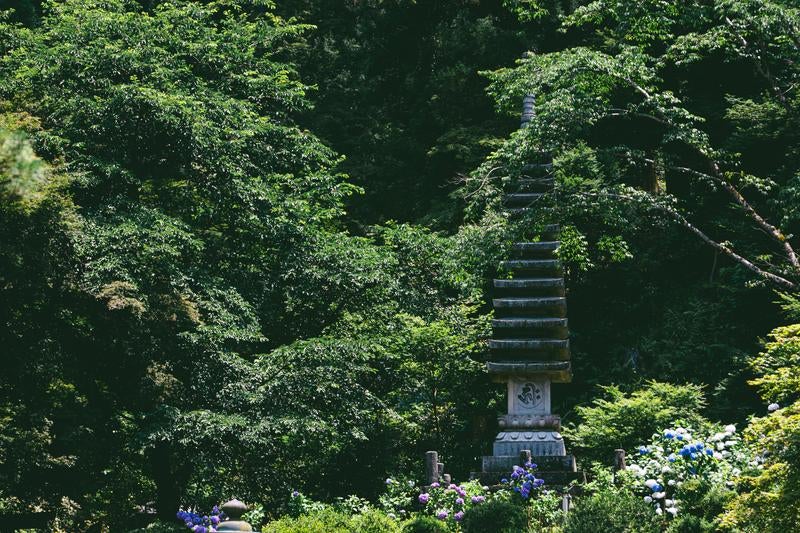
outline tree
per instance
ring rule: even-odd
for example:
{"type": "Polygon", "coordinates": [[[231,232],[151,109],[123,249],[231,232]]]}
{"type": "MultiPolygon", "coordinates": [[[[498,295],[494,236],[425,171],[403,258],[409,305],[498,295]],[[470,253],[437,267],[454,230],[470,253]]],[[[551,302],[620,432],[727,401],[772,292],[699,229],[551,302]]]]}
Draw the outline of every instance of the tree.
{"type": "MultiPolygon", "coordinates": [[[[54,165],[47,200],[25,218],[17,209],[3,210],[3,343],[9,357],[2,388],[5,419],[14,434],[6,449],[36,445],[47,460],[34,459],[4,473],[12,494],[28,505],[64,501],[102,508],[112,521],[122,519],[156,482],[158,511],[170,517],[192,468],[172,430],[199,408],[213,411],[221,431],[233,431],[238,422],[218,395],[247,372],[255,350],[264,350],[272,333],[259,322],[280,296],[279,275],[315,232],[334,230],[344,197],[354,190],[335,169],[336,155],[290,118],[306,105],[305,91],[292,66],[277,59],[306,29],[242,2],[165,2],[146,13],[134,1],[87,1],[50,2],[38,27],[26,28],[9,23],[0,24],[4,61],[0,71],[0,96],[17,114],[5,119],[26,130],[38,155],[54,165]]],[[[21,182],[12,171],[2,185],[13,192],[21,182]]]]}
{"type": "MultiPolygon", "coordinates": [[[[743,476],[738,485],[739,494],[727,506],[726,512],[722,516],[722,525],[731,530],[752,530],[759,529],[774,531],[787,527],[792,528],[800,519],[800,506],[798,502],[798,488],[800,484],[800,404],[800,385],[797,378],[800,367],[800,324],[777,327],[770,335],[770,340],[764,344],[764,350],[752,360],[752,365],[758,377],[752,381],[765,402],[771,402],[770,411],[766,416],[755,417],[746,431],[746,436],[754,451],[764,457],[764,464],[758,475],[743,476]]],[[[792,320],[800,319],[798,300],[792,296],[784,296],[784,308],[792,320]]]]}
{"type": "Polygon", "coordinates": [[[698,239],[775,288],[795,289],[800,268],[792,239],[793,223],[781,230],[781,221],[786,221],[782,198],[793,194],[797,161],[789,154],[796,153],[797,138],[790,125],[797,121],[797,11],[783,3],[765,1],[668,4],[604,0],[582,4],[563,20],[562,29],[571,37],[569,45],[549,53],[531,53],[515,67],[492,72],[490,92],[502,109],[515,112],[524,94],[535,94],[537,113],[529,127],[518,133],[476,174],[476,183],[484,183],[490,169],[500,165],[520,169],[522,161],[538,151],[550,152],[556,160],[579,149],[588,166],[572,169],[573,184],[561,198],[568,204],[588,197],[637,204],[694,234],[698,239]],[[763,157],[762,147],[776,139],[775,158],[763,157]]]}

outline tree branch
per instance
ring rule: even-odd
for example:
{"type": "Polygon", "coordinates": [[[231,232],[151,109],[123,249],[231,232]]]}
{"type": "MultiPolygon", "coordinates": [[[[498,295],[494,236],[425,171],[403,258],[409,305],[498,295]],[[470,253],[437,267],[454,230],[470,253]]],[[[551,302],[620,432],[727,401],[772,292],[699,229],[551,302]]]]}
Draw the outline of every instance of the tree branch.
{"type": "MultiPolygon", "coordinates": [[[[762,59],[765,54],[761,53],[759,54],[753,54],[754,58],[753,62],[756,70],[769,84],[771,90],[787,112],[791,112],[792,108],[781,90],[777,81],[769,71],[769,68],[764,64],[762,59]]],[[[724,16],[724,20],[726,24],[730,29],[733,34],[739,41],[744,50],[750,47],[749,43],[740,33],[733,22],[728,16],[724,16]]]]}
{"type": "Polygon", "coordinates": [[[774,226],[767,221],[756,211],[736,188],[729,182],[721,177],[721,172],[717,164],[711,160],[714,175],[703,173],[686,167],[678,166],[671,166],[671,168],[687,173],[709,178],[726,190],[736,203],[740,205],[748,216],[754,220],[769,236],[782,246],[787,256],[789,263],[795,268],[800,269],[800,263],[794,250],[787,238],[780,229],[774,226]]]}
{"type": "MultiPolygon", "coordinates": [[[[744,257],[732,250],[729,246],[715,241],[690,222],[682,215],[675,210],[663,205],[651,201],[650,205],[669,215],[674,220],[694,234],[707,244],[716,250],[724,254],[760,277],[765,279],[785,289],[789,289],[793,290],[798,287],[795,283],[787,279],[767,271],[759,267],[744,257]]],[[[640,200],[635,197],[619,194],[604,193],[605,196],[636,202],[640,200]]],[[[599,194],[581,193],[585,196],[600,196],[599,194]]]]}

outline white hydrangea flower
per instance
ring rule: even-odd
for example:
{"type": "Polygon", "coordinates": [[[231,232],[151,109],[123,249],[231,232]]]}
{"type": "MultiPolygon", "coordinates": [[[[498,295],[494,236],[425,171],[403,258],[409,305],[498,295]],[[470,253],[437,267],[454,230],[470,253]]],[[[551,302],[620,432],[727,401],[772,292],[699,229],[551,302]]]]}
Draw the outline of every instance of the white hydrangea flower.
{"type": "Polygon", "coordinates": [[[733,424],[728,424],[730,425],[726,425],[724,429],[726,433],[733,434],[736,432],[736,426],[733,424]]]}
{"type": "Polygon", "coordinates": [[[651,489],[657,484],[658,484],[656,480],[651,478],[645,481],[645,485],[646,487],[651,489]]]}
{"type": "Polygon", "coordinates": [[[670,486],[675,486],[677,482],[676,481],[675,479],[671,479],[666,483],[670,486]]]}
{"type": "Polygon", "coordinates": [[[661,507],[656,507],[655,512],[657,513],[655,514],[662,515],[663,513],[661,507]]]}
{"type": "Polygon", "coordinates": [[[669,507],[665,510],[670,513],[671,513],[673,517],[677,515],[678,511],[679,510],[675,507],[669,507]]]}
{"type": "Polygon", "coordinates": [[[646,503],[651,503],[653,500],[654,499],[650,496],[644,496],[644,498],[643,498],[646,503]]]}
{"type": "Polygon", "coordinates": [[[779,404],[772,402],[774,403],[769,404],[768,407],[768,411],[771,412],[777,411],[780,407],[779,404]]]}
{"type": "Polygon", "coordinates": [[[663,492],[659,492],[653,493],[652,497],[657,500],[665,498],[666,493],[662,491],[663,492]]]}

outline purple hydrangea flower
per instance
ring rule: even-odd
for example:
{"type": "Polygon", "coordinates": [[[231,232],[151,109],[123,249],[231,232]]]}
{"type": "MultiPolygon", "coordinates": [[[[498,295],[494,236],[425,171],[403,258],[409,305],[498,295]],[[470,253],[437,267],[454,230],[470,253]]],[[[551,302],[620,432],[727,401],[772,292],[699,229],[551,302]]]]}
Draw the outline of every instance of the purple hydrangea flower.
{"type": "Polygon", "coordinates": [[[463,498],[460,497],[455,500],[456,505],[463,505],[465,502],[463,498]]]}
{"type": "Polygon", "coordinates": [[[432,488],[439,488],[441,486],[439,482],[433,482],[431,485],[432,488]]]}
{"type": "Polygon", "coordinates": [[[294,498],[298,497],[301,494],[297,491],[295,490],[291,492],[291,497],[294,498]]]}
{"type": "Polygon", "coordinates": [[[448,515],[447,511],[443,510],[442,510],[437,513],[437,518],[441,520],[445,520],[448,516],[448,515]]]}
{"type": "Polygon", "coordinates": [[[464,512],[462,511],[460,511],[456,513],[455,514],[453,518],[455,521],[460,521],[462,520],[464,516],[464,512]]]}
{"type": "Polygon", "coordinates": [[[421,504],[427,504],[430,498],[429,494],[425,493],[419,495],[418,499],[421,504]]]}
{"type": "Polygon", "coordinates": [[[390,478],[388,478],[385,480],[385,484],[387,485],[391,485],[393,482],[394,481],[390,478]]]}

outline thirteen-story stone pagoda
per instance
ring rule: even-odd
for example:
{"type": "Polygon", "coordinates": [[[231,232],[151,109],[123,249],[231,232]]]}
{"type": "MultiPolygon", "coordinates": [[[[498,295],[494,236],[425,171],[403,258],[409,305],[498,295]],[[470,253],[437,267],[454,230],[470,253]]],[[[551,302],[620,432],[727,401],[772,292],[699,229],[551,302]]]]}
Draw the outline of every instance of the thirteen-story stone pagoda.
{"type": "MultiPolygon", "coordinates": [[[[499,431],[493,445],[493,455],[484,457],[480,478],[487,483],[495,483],[520,463],[520,455],[528,450],[547,483],[559,484],[583,477],[576,472],[574,457],[567,454],[561,434],[560,417],[551,411],[551,384],[571,381],[570,350],[565,283],[561,264],[557,257],[559,226],[545,226],[538,241],[513,243],[511,258],[501,263],[499,271],[507,277],[493,280],[493,306],[495,312],[492,337],[489,341],[490,355],[488,371],[496,381],[507,385],[507,413],[498,418],[499,431]]],[[[546,155],[541,161],[524,166],[523,176],[516,180],[514,191],[505,195],[505,205],[512,216],[523,215],[529,210],[536,209],[536,202],[553,189],[552,163],[546,155]]],[[[523,107],[522,128],[532,119],[534,98],[525,97],[523,107]]]]}

